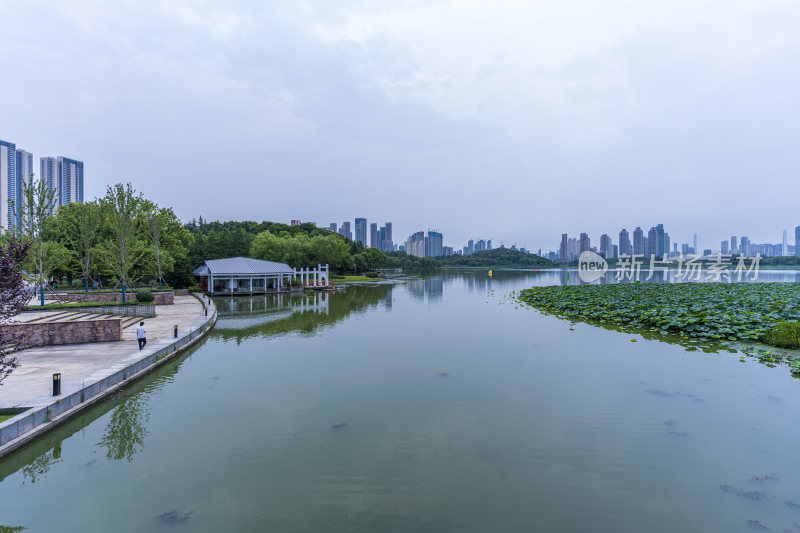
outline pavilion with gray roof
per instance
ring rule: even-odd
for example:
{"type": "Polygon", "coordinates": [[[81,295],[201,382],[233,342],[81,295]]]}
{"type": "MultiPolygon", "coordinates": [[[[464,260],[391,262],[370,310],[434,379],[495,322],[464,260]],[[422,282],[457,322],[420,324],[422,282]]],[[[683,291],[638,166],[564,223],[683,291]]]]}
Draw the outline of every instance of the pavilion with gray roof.
{"type": "Polygon", "coordinates": [[[328,284],[328,266],[318,265],[316,270],[306,269],[297,270],[283,263],[240,257],[206,260],[204,264],[193,271],[194,275],[199,278],[202,291],[212,295],[259,294],[288,290],[290,280],[300,277],[303,285],[310,286],[317,286],[321,283],[328,284]]]}

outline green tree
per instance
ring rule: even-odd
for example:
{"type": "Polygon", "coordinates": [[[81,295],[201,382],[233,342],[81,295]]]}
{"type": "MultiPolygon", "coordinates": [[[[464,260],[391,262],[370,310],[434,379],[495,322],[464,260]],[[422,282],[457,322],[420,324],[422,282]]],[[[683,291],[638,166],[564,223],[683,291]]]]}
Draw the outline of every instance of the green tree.
{"type": "Polygon", "coordinates": [[[22,205],[16,205],[16,202],[12,201],[12,213],[20,222],[19,226],[12,229],[13,233],[24,240],[35,243],[33,266],[36,272],[36,284],[45,284],[47,280],[44,257],[45,228],[47,221],[51,216],[56,206],[55,191],[47,187],[46,181],[31,174],[27,180],[21,180],[22,186],[22,205]]]}
{"type": "Polygon", "coordinates": [[[310,258],[312,263],[321,264],[327,264],[336,269],[341,269],[350,268],[352,264],[352,257],[350,254],[349,247],[343,239],[331,234],[326,236],[319,235],[310,239],[310,258]]]}
{"type": "Polygon", "coordinates": [[[100,204],[96,201],[81,203],[71,203],[59,208],[56,217],[57,232],[67,247],[76,255],[80,267],[81,279],[88,283],[91,278],[93,250],[102,236],[102,214],[100,204]]]}
{"type": "Polygon", "coordinates": [[[147,251],[145,213],[142,208],[145,201],[141,194],[137,194],[129,182],[126,186],[118,182],[114,187],[109,186],[105,195],[100,201],[107,236],[98,248],[99,255],[103,262],[106,272],[117,279],[115,286],[128,286],[137,279],[141,272],[135,269],[147,251]]]}

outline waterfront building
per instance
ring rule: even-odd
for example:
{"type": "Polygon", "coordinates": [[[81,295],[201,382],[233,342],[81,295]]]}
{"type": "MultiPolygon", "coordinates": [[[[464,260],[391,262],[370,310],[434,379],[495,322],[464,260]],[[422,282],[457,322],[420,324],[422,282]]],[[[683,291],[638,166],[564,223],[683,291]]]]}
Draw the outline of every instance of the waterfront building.
{"type": "Polygon", "coordinates": [[[470,239],[467,244],[467,254],[471,254],[474,253],[475,249],[474,248],[474,240],[472,239],[470,239]]]}
{"type": "Polygon", "coordinates": [[[442,249],[443,256],[450,256],[454,255],[454,252],[452,247],[448,246],[443,246],[442,249]]]}
{"type": "Polygon", "coordinates": [[[361,243],[365,248],[368,246],[367,237],[367,220],[364,218],[355,218],[355,241],[361,243]]]}
{"type": "MultiPolygon", "coordinates": [[[[298,272],[284,263],[273,262],[241,257],[208,260],[192,273],[199,278],[202,291],[211,294],[251,294],[275,292],[285,289],[298,272]]],[[[310,272],[314,276],[305,276],[304,281],[313,281],[315,285],[321,282],[327,283],[328,276],[327,265],[310,272]]],[[[309,273],[308,269],[303,271],[305,273],[309,273]]]]}

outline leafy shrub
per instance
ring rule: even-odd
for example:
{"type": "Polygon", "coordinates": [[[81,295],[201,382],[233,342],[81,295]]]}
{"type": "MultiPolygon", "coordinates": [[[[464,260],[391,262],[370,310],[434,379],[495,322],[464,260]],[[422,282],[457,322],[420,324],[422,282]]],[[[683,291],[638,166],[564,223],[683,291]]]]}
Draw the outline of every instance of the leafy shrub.
{"type": "Polygon", "coordinates": [[[152,303],[154,300],[154,296],[152,292],[148,290],[139,290],[134,293],[138,303],[152,303]]]}
{"type": "Polygon", "coordinates": [[[783,321],[778,323],[770,329],[767,332],[761,339],[765,344],[783,348],[796,348],[800,347],[800,323],[796,322],[783,321]]]}
{"type": "Polygon", "coordinates": [[[365,276],[369,278],[376,278],[378,277],[378,273],[373,271],[369,271],[365,273],[365,276]]]}
{"type": "Polygon", "coordinates": [[[781,321],[795,321],[800,319],[800,283],[693,283],[643,284],[624,284],[536,287],[521,291],[518,297],[522,302],[543,311],[571,318],[596,321],[616,326],[627,326],[709,340],[758,340],[764,337],[771,328],[781,321]]]}

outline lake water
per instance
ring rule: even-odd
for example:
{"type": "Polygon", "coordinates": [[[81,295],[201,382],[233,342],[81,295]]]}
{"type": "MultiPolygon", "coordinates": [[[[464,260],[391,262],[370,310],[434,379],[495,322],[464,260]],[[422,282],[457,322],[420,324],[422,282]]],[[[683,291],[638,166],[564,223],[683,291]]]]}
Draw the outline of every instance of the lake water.
{"type": "MultiPolygon", "coordinates": [[[[30,531],[510,532],[662,532],[757,531],[762,524],[774,531],[800,531],[800,472],[798,409],[800,386],[785,367],[769,368],[739,354],[688,352],[681,346],[554,318],[517,305],[508,293],[534,285],[572,283],[562,272],[503,272],[442,275],[395,285],[355,286],[337,294],[218,299],[219,321],[211,334],[187,354],[0,463],[0,525],[28,527],[30,531]]],[[[797,272],[760,273],[763,281],[797,281],[797,272]]]]}

